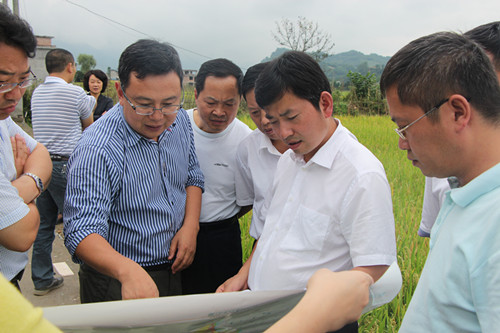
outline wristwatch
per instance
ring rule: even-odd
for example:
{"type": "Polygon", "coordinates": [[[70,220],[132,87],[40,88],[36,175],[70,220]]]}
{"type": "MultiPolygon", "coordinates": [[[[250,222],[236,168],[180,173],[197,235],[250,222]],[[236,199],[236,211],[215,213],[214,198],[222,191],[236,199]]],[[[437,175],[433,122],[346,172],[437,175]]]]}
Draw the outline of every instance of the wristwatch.
{"type": "Polygon", "coordinates": [[[37,175],[27,172],[29,173],[26,173],[22,174],[30,177],[34,180],[37,187],[39,191],[39,196],[44,190],[44,186],[42,181],[37,175]]]}

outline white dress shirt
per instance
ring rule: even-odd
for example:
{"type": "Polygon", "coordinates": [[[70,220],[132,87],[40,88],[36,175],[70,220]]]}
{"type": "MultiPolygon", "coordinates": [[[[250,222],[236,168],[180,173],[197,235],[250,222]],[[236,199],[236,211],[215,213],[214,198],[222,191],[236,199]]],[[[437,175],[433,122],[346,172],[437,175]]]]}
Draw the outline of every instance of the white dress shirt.
{"type": "Polygon", "coordinates": [[[333,135],[306,164],[302,157],[289,150],[284,153],[277,166],[272,192],[272,198],[269,202],[264,228],[251,263],[248,283],[252,290],[296,289],[305,288],[308,280],[318,268],[327,268],[333,271],[349,270],[357,266],[389,265],[396,260],[395,228],[392,208],[391,191],[382,165],[370,151],[353,138],[352,134],[337,121],[338,126],[333,135]]]}
{"type": "Polygon", "coordinates": [[[419,229],[419,235],[429,237],[432,227],[434,224],[438,215],[445,198],[445,193],[450,190],[450,185],[447,178],[425,177],[425,186],[423,202],[421,223],[419,229]]]}
{"type": "Polygon", "coordinates": [[[252,219],[249,233],[255,240],[260,237],[264,225],[265,217],[263,213],[263,209],[265,198],[268,194],[271,188],[277,164],[281,154],[273,145],[270,139],[263,133],[259,129],[255,129],[252,133],[245,138],[238,146],[236,157],[237,166],[236,171],[236,183],[237,205],[242,206],[253,205],[252,214],[252,219]]]}

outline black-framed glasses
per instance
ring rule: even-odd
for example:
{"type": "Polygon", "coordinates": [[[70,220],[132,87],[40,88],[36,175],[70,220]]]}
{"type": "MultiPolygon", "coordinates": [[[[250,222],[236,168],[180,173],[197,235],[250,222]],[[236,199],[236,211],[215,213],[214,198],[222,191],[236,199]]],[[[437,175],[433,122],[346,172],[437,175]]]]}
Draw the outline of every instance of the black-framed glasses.
{"type": "Polygon", "coordinates": [[[421,116],[409,124],[401,128],[396,128],[394,129],[401,139],[406,140],[407,140],[405,133],[407,129],[432,112],[439,109],[439,108],[449,100],[449,98],[447,98],[442,100],[432,108],[421,116]]]}
{"type": "Polygon", "coordinates": [[[26,88],[30,86],[37,81],[37,78],[35,74],[30,70],[30,72],[33,77],[33,78],[21,81],[22,82],[14,83],[6,83],[0,84],[0,93],[6,93],[13,90],[16,86],[18,86],[22,89],[26,88]]]}
{"type": "Polygon", "coordinates": [[[121,86],[122,91],[125,98],[133,110],[139,115],[143,115],[145,116],[154,114],[155,111],[160,111],[163,115],[167,115],[176,114],[183,107],[184,97],[184,90],[182,90],[182,100],[180,104],[169,104],[159,108],[155,108],[154,106],[146,105],[134,105],[130,100],[125,93],[125,89],[121,86]]]}

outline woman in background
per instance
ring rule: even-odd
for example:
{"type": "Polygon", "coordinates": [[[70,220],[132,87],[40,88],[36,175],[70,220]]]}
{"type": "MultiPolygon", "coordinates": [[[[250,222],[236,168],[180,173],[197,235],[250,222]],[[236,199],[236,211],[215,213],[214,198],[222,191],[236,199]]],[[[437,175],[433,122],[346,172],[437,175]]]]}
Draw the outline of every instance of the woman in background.
{"type": "Polygon", "coordinates": [[[84,89],[97,100],[97,104],[94,113],[94,121],[95,121],[113,106],[113,100],[106,96],[102,95],[102,92],[106,90],[108,79],[106,75],[103,71],[99,70],[91,70],[85,73],[83,82],[84,84],[84,89]]]}

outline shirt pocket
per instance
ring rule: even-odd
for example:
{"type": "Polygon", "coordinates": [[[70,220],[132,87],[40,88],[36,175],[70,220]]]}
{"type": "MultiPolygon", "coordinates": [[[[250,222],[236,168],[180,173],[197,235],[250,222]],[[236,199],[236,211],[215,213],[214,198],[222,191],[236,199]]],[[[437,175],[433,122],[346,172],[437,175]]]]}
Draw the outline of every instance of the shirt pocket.
{"type": "Polygon", "coordinates": [[[284,238],[280,247],[283,251],[300,259],[309,260],[319,259],[321,255],[325,240],[326,240],[330,222],[330,217],[326,215],[301,205],[298,209],[297,213],[289,229],[287,234],[284,238]]]}

